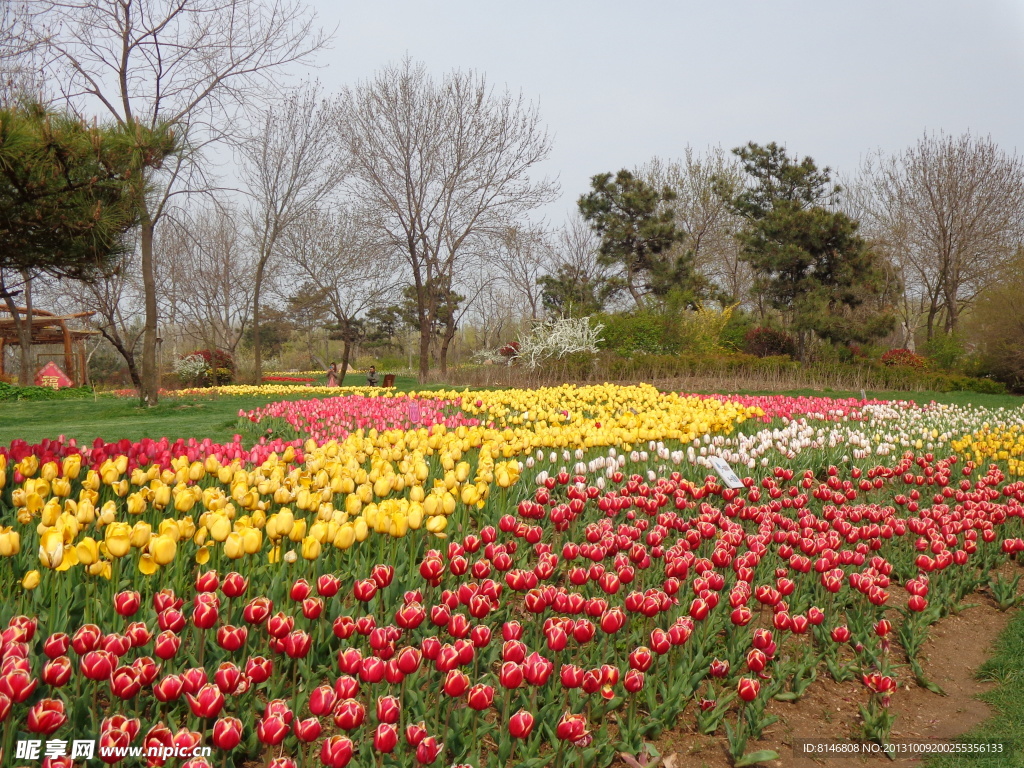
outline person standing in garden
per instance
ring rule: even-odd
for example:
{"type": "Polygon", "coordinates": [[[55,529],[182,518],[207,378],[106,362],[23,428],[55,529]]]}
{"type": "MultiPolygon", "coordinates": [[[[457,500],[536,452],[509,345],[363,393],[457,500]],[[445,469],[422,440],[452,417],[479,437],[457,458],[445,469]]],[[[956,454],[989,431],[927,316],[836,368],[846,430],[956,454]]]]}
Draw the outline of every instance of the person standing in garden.
{"type": "Polygon", "coordinates": [[[378,385],[378,379],[376,370],[375,366],[371,365],[367,372],[367,385],[374,387],[378,385]]]}
{"type": "Polygon", "coordinates": [[[337,363],[332,362],[327,372],[327,380],[326,385],[329,387],[335,387],[340,386],[338,375],[337,363]]]}

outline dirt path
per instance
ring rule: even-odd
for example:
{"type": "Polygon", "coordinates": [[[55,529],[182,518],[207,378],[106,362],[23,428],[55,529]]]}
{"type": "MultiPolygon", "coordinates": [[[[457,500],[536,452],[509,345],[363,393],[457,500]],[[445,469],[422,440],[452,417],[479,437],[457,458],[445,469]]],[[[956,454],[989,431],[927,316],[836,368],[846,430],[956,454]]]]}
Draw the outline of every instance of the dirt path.
{"type": "MultiPolygon", "coordinates": [[[[892,731],[892,739],[947,739],[962,735],[986,719],[990,713],[989,707],[975,697],[993,686],[975,679],[976,670],[992,654],[992,645],[1009,620],[1009,614],[998,611],[985,595],[975,595],[966,602],[975,606],[944,619],[932,627],[922,655],[926,677],[940,686],[948,695],[940,696],[916,685],[907,673],[901,677],[901,686],[892,702],[898,715],[892,731]]],[[[867,701],[866,689],[859,681],[837,684],[825,673],[820,673],[803,698],[795,703],[772,702],[768,709],[780,719],[766,730],[762,740],[748,744],[748,750],[773,749],[781,758],[763,765],[791,768],[885,768],[920,765],[917,759],[858,758],[818,759],[795,756],[792,746],[794,739],[849,739],[858,735],[860,730],[859,707],[867,701]]],[[[666,762],[670,768],[727,768],[730,764],[724,749],[724,736],[707,737],[694,732],[692,715],[684,714],[680,721],[685,727],[664,735],[655,743],[661,754],[675,758],[666,762]]]]}

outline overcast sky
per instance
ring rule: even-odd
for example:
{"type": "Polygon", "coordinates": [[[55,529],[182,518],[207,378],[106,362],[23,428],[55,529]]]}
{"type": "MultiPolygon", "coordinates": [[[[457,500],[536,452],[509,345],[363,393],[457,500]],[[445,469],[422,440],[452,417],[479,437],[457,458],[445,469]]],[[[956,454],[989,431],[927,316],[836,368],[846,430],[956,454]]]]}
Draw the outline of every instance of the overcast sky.
{"type": "Polygon", "coordinates": [[[913,143],[926,130],[988,134],[1007,151],[1024,150],[1024,0],[704,0],[700,2],[569,2],[565,0],[502,2],[380,0],[358,4],[311,0],[325,26],[339,26],[332,50],[322,55],[323,68],[314,73],[331,91],[369,76],[378,68],[409,55],[438,75],[455,68],[481,70],[495,87],[511,89],[539,102],[541,114],[554,137],[554,148],[542,172],[560,179],[561,201],[544,211],[557,224],[596,173],[640,165],[654,156],[677,158],[687,144],[697,148],[774,141],[845,173],[854,170],[864,154],[878,148],[895,152],[913,143]]]}

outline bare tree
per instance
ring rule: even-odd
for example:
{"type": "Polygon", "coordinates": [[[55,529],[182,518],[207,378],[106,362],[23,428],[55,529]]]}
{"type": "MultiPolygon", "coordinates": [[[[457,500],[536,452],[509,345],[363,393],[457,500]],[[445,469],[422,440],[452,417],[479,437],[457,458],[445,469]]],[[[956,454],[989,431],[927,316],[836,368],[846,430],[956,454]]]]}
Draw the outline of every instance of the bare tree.
{"type": "Polygon", "coordinates": [[[532,181],[527,173],[549,154],[551,144],[535,106],[509,93],[495,94],[481,74],[453,71],[438,82],[428,75],[424,66],[407,59],[397,65],[385,67],[372,78],[344,91],[338,126],[350,154],[353,193],[365,202],[370,222],[386,245],[403,255],[411,273],[420,330],[419,375],[423,381],[428,372],[433,331],[445,301],[437,286],[452,286],[464,254],[473,249],[473,241],[502,231],[524,214],[551,199],[557,186],[548,180],[532,181]]]}
{"type": "MultiPolygon", "coordinates": [[[[549,272],[554,259],[554,253],[549,234],[539,227],[519,226],[510,226],[496,238],[494,245],[495,266],[501,281],[507,285],[508,290],[504,292],[505,298],[525,309],[530,319],[537,320],[543,314],[542,289],[537,279],[549,272]]],[[[489,290],[488,294],[496,298],[495,290],[489,290]]]]}
{"type": "Polygon", "coordinates": [[[138,260],[135,254],[129,254],[105,279],[81,282],[53,279],[43,281],[38,288],[45,294],[47,303],[61,313],[94,312],[88,323],[99,332],[125,361],[132,384],[138,389],[143,387],[139,359],[144,331],[144,296],[138,260]]]}
{"type": "Polygon", "coordinates": [[[220,348],[234,354],[252,315],[256,255],[244,242],[236,211],[222,206],[203,206],[182,222],[169,221],[161,238],[161,248],[166,257],[165,272],[174,283],[162,294],[175,297],[174,305],[166,313],[190,324],[207,349],[220,348]]]}
{"type": "Polygon", "coordinates": [[[656,188],[669,187],[676,193],[676,199],[668,203],[675,213],[675,223],[685,234],[685,238],[674,246],[675,251],[692,252],[695,268],[732,301],[746,301],[749,297],[752,281],[749,265],[740,259],[740,248],[735,236],[742,223],[729,206],[722,189],[736,189],[743,184],[743,172],[732,155],[717,147],[710,148],[703,157],[687,146],[681,159],[669,160],[656,157],[637,170],[637,175],[656,188]]]}
{"type": "Polygon", "coordinates": [[[288,64],[308,60],[312,54],[325,47],[328,37],[314,25],[315,17],[300,0],[39,0],[33,3],[33,30],[45,43],[44,71],[49,81],[58,85],[67,101],[79,111],[102,109],[124,125],[172,125],[189,148],[163,169],[140,176],[138,192],[141,217],[139,237],[145,316],[142,356],[142,402],[153,405],[158,399],[157,343],[158,305],[154,234],[175,195],[210,188],[204,166],[197,162],[211,144],[231,138],[243,124],[243,110],[269,91],[280,92],[275,79],[288,64]]]}
{"type": "Polygon", "coordinates": [[[1024,240],[1024,163],[1018,156],[1005,153],[988,137],[976,138],[967,133],[958,137],[927,134],[912,147],[890,158],[878,153],[866,159],[853,193],[854,203],[864,214],[865,231],[886,249],[899,270],[908,295],[907,304],[918,304],[930,341],[939,328],[949,334],[957,329],[962,314],[1014,256],[1024,240]]]}
{"type": "Polygon", "coordinates": [[[394,270],[389,264],[388,255],[360,226],[358,221],[345,208],[333,211],[308,213],[284,234],[282,241],[282,253],[286,271],[290,272],[295,282],[317,290],[330,307],[337,333],[342,342],[343,350],[339,381],[343,379],[350,362],[352,349],[359,338],[359,318],[372,307],[389,299],[395,288],[394,270]]]}
{"type": "Polygon", "coordinates": [[[242,177],[251,201],[247,214],[257,258],[254,285],[252,317],[255,381],[261,381],[262,361],[260,334],[260,305],[268,263],[278,252],[283,234],[296,223],[316,210],[341,183],[345,169],[343,156],[337,145],[337,138],[333,124],[334,106],[322,99],[319,84],[307,84],[287,99],[267,109],[258,131],[240,146],[243,159],[242,177]]]}

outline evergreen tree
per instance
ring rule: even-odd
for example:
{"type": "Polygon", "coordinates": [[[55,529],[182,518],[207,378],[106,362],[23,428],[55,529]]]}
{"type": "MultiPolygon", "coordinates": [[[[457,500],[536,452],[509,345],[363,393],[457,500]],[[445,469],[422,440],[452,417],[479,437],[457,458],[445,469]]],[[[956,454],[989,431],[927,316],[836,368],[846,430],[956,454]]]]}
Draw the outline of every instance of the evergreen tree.
{"type": "Polygon", "coordinates": [[[139,223],[139,203],[145,191],[140,184],[143,168],[159,167],[166,156],[178,150],[173,133],[164,129],[149,130],[137,124],[110,126],[89,125],[70,114],[55,111],[37,102],[23,101],[0,106],[0,269],[30,269],[66,277],[91,278],[111,267],[130,245],[125,235],[139,223]]]}
{"type": "Polygon", "coordinates": [[[756,288],[772,307],[787,315],[798,334],[800,359],[806,357],[806,338],[809,331],[836,344],[873,340],[891,330],[895,318],[886,305],[886,294],[891,282],[878,253],[858,234],[858,223],[840,211],[831,209],[841,189],[832,183],[829,168],[820,169],[810,157],[798,161],[773,142],[764,147],[751,143],[735,151],[752,183],[730,198],[733,209],[748,221],[738,236],[744,257],[756,274],[756,288]]]}
{"type": "Polygon", "coordinates": [[[668,186],[659,191],[623,168],[613,177],[609,172],[592,177],[592,191],[579,198],[578,205],[581,213],[601,239],[598,251],[599,262],[605,266],[617,265],[623,270],[625,286],[639,308],[645,308],[647,295],[663,297],[673,292],[694,292],[701,283],[694,274],[692,253],[687,252],[675,257],[667,256],[672,246],[686,235],[674,225],[674,212],[664,204],[675,199],[675,194],[668,186]]]}

